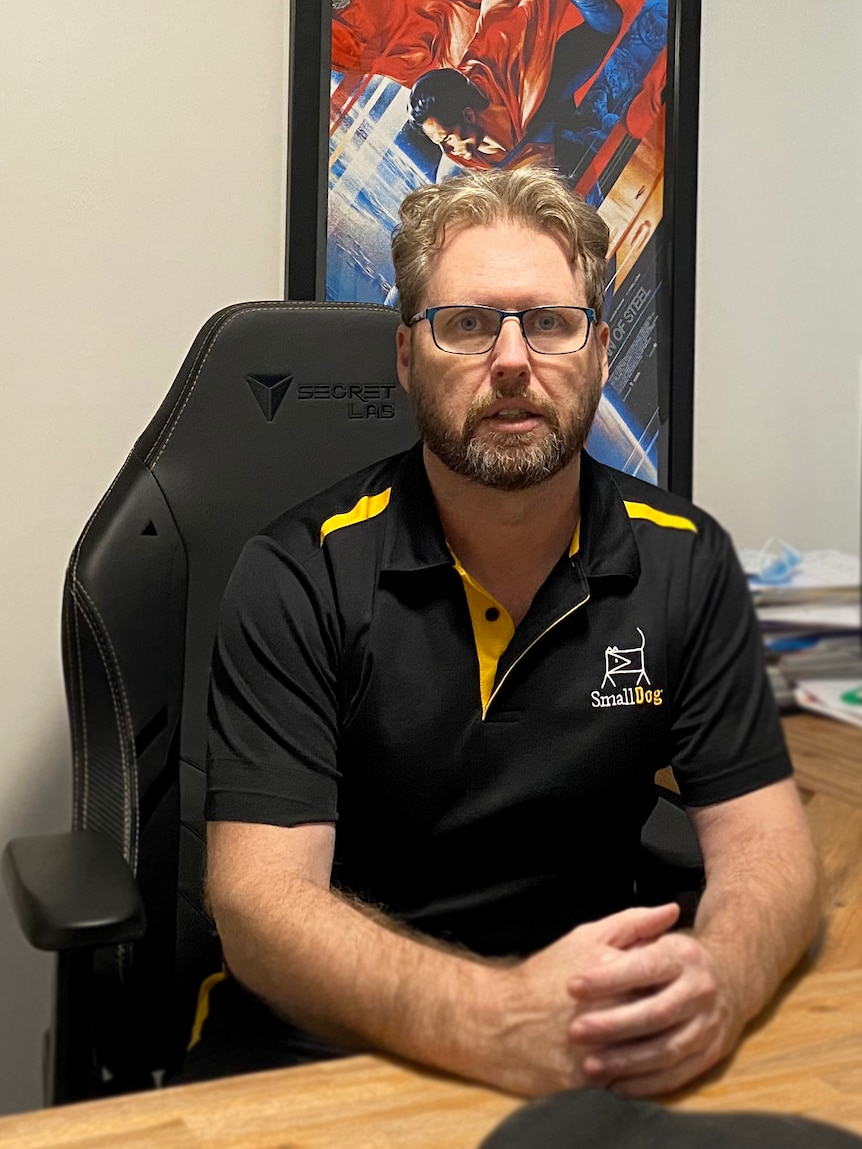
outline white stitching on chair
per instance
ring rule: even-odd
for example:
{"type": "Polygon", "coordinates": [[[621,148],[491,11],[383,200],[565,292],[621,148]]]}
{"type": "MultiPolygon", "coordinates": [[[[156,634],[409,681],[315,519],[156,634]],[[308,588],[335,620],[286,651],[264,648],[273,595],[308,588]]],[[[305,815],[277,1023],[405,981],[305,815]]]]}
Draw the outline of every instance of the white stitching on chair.
{"type": "Polygon", "coordinates": [[[94,626],[86,611],[81,612],[101,655],[112,697],[122,762],[124,834],[124,852],[134,873],[137,866],[138,825],[135,826],[135,848],[133,854],[131,836],[131,807],[130,784],[133,775],[137,787],[137,770],[132,737],[125,739],[122,720],[124,716],[127,724],[126,730],[131,734],[133,729],[129,710],[119,670],[119,664],[107,630],[97,608],[83,587],[79,583],[75,590],[82,595],[97,618],[108,645],[108,651],[112,661],[107,658],[102,636],[94,626]],[[120,686],[118,690],[111,672],[111,668],[115,669],[116,683],[120,686]],[[127,748],[130,744],[133,750],[130,757],[127,748]]]}
{"type": "Polygon", "coordinates": [[[123,464],[87,521],[72,554],[69,569],[71,588],[70,594],[75,608],[75,639],[78,667],[79,695],[81,702],[81,711],[83,727],[83,775],[84,785],[82,799],[82,817],[86,819],[89,801],[89,766],[85,701],[83,666],[80,643],[80,630],[77,624],[77,616],[79,608],[76,598],[76,590],[84,590],[78,579],[78,566],[83,546],[90,529],[102,507],[111,494],[125,467],[134,453],[130,451],[123,464]]]}
{"type": "Polygon", "coordinates": [[[86,819],[89,801],[89,766],[83,669],[80,641],[80,630],[77,624],[77,615],[79,608],[75,595],[78,590],[83,591],[83,587],[78,578],[78,566],[82,550],[88,534],[102,507],[113,491],[123,471],[133,455],[133,449],[126,457],[122,465],[87,521],[72,554],[69,570],[72,600],[75,607],[76,622],[75,627],[75,641],[78,665],[79,691],[83,729],[83,774],[82,817],[86,819]]]}
{"type": "Polygon", "coordinates": [[[71,625],[74,631],[74,653],[76,657],[72,670],[77,676],[77,684],[73,698],[73,704],[70,710],[70,720],[73,727],[73,783],[78,772],[75,768],[74,751],[77,743],[81,748],[81,787],[80,804],[76,800],[78,796],[73,793],[73,810],[81,809],[81,822],[86,824],[89,796],[89,762],[87,736],[86,702],[83,687],[83,662],[80,644],[80,630],[78,624],[78,615],[79,607],[74,594],[70,594],[70,608],[66,613],[67,638],[68,646],[71,652],[72,642],[68,629],[71,625]],[[76,719],[74,697],[79,701],[81,723],[80,738],[74,738],[76,719]],[[69,622],[71,616],[73,623],[69,622]]]}
{"type": "Polygon", "coordinates": [[[242,304],[237,306],[237,310],[226,316],[218,327],[206,352],[194,371],[187,393],[179,396],[165,422],[165,428],[174,420],[154,459],[153,455],[160,436],[165,433],[163,428],[145,461],[154,470],[162,454],[166,448],[196,386],[206,362],[219,340],[233,321],[243,316],[258,312],[272,311],[281,309],[292,313],[301,312],[318,312],[328,310],[343,311],[352,309],[359,310],[379,310],[388,312],[392,310],[381,305],[341,302],[308,304],[304,305],[300,302],[293,304],[288,301],[281,301],[250,306],[242,304]]]}
{"type": "MultiPolygon", "coordinates": [[[[131,849],[131,821],[130,774],[121,721],[117,706],[118,696],[113,683],[110,667],[105,656],[105,650],[98,631],[94,627],[85,610],[81,608],[75,598],[76,591],[83,596],[98,619],[116,668],[116,675],[123,712],[128,724],[129,744],[132,748],[131,765],[135,788],[137,788],[137,764],[134,750],[133,729],[130,711],[120,675],[118,661],[108,631],[94,602],[83,586],[75,580],[73,584],[73,600],[77,617],[79,610],[92,635],[100,654],[111,691],[122,761],[124,832],[123,851],[133,873],[136,873],[139,841],[138,811],[136,803],[136,825],[134,854],[131,849]]],[[[131,959],[131,946],[126,944],[115,947],[114,956],[117,977],[120,982],[124,982],[131,959]]],[[[80,647],[80,640],[78,639],[79,669],[82,701],[84,697],[80,647]]],[[[82,716],[84,720],[84,755],[87,762],[86,718],[82,703],[82,716]]],[[[89,774],[88,768],[85,772],[87,787],[85,794],[85,810],[88,798],[89,774]]]]}
{"type": "MultiPolygon", "coordinates": [[[[80,629],[77,621],[79,615],[83,617],[95,640],[104,664],[104,652],[98,636],[72,591],[72,609],[67,614],[67,627],[69,615],[74,612],[75,622],[75,644],[77,656],[78,685],[78,694],[81,701],[81,713],[83,732],[81,743],[83,750],[83,772],[84,788],[82,800],[82,822],[86,825],[86,817],[89,798],[89,766],[85,701],[83,669],[80,641],[80,629]]],[[[125,945],[115,947],[115,959],[118,980],[123,981],[125,976],[125,966],[129,965],[131,954],[131,946],[125,945]]],[[[116,695],[112,689],[113,696],[116,716],[116,695]]],[[[106,673],[110,684],[110,674],[106,665],[106,673]]],[[[126,771],[124,766],[123,774],[125,787],[126,771]]],[[[86,594],[79,585],[77,589],[86,594]]],[[[121,754],[123,753],[121,736],[121,754]]],[[[125,818],[126,828],[129,822],[125,818]]],[[[123,853],[128,854],[128,847],[123,853]]],[[[124,815],[126,804],[124,800],[124,815]]]]}
{"type": "MultiPolygon", "coordinates": [[[[128,768],[124,775],[124,801],[127,829],[127,850],[131,867],[136,873],[140,829],[138,803],[134,803],[135,824],[134,853],[131,846],[131,823],[132,809],[131,792],[138,793],[138,777],[136,753],[134,743],[134,725],[120,670],[119,660],[111,640],[110,633],[103,620],[95,603],[82,585],[79,589],[86,599],[98,620],[108,645],[116,672],[116,678],[128,735],[127,744],[131,751],[128,761],[128,768]]],[[[122,730],[118,721],[118,730],[122,735],[122,730]]]]}
{"type": "MultiPolygon", "coordinates": [[[[128,786],[133,778],[135,789],[138,785],[136,756],[134,750],[132,719],[119,670],[119,664],[108,632],[92,599],[78,579],[78,565],[85,540],[102,507],[113,491],[124,469],[135,454],[132,449],[86,523],[74,551],[70,565],[71,592],[76,618],[75,632],[83,733],[83,795],[82,810],[86,814],[89,802],[89,774],[83,682],[83,667],[80,643],[80,630],[77,624],[78,604],[75,597],[79,594],[84,597],[98,619],[108,643],[109,651],[117,671],[116,678],[121,696],[118,702],[108,663],[100,638],[85,611],[81,611],[102,657],[113,698],[121,751],[125,756],[121,710],[127,721],[131,748],[131,770],[127,770],[127,763],[123,761],[125,853],[131,853],[131,800],[128,786]]],[[[390,311],[381,305],[340,302],[307,304],[276,301],[250,306],[240,303],[233,312],[226,315],[213,336],[205,355],[197,366],[185,397],[181,394],[175,403],[144,462],[152,472],[166,448],[195,388],[204,366],[219,340],[234,320],[251,313],[284,310],[292,313],[305,312],[364,310],[369,311],[390,311]],[[170,428],[155,456],[156,446],[170,423],[170,428]]],[[[129,861],[136,870],[139,826],[135,825],[135,856],[129,861]]],[[[136,819],[140,816],[136,806],[136,819]]]]}
{"type": "Polygon", "coordinates": [[[79,586],[77,576],[78,564],[83,544],[90,529],[104,503],[108,499],[125,467],[134,454],[130,451],[120,469],[115,476],[108,489],[102,497],[86,523],[74,550],[70,564],[70,571],[73,583],[79,586]]]}
{"type": "MultiPolygon", "coordinates": [[[[144,461],[147,466],[149,466],[160,439],[168,425],[170,424],[181,405],[180,414],[186,403],[188,396],[183,402],[183,392],[181,391],[166,418],[163,426],[157,435],[149,452],[144,461]]],[[[239,311],[238,310],[225,316],[216,327],[214,337],[208,348],[204,359],[195,370],[195,381],[212,347],[223,329],[239,311]]],[[[166,443],[159,450],[153,463],[153,468],[158,460],[166,443]]],[[[266,307],[260,307],[255,310],[266,310],[266,307]]],[[[168,439],[173,432],[173,426],[168,436],[168,439]]]]}
{"type": "MultiPolygon", "coordinates": [[[[250,307],[245,304],[236,305],[236,310],[226,316],[214,335],[206,356],[196,370],[192,390],[196,383],[206,358],[226,329],[233,320],[251,312],[283,309],[293,311],[345,310],[392,311],[383,305],[344,302],[326,303],[304,306],[300,302],[286,306],[290,301],[276,301],[271,303],[263,303],[250,307]]],[[[73,553],[70,567],[73,579],[77,585],[77,569],[82,546],[91,527],[103,505],[112,492],[125,467],[134,454],[132,449],[88,520],[73,553]]],[[[181,394],[165,421],[165,425],[156,437],[155,443],[143,462],[148,467],[158,442],[173,418],[182,399],[181,394]]],[[[174,424],[153,462],[153,468],[164,450],[174,430],[174,424]]],[[[191,394],[190,390],[177,416],[177,422],[191,394]]]]}
{"type": "Polygon", "coordinates": [[[86,610],[81,607],[80,613],[92,636],[100,656],[111,694],[120,751],[124,793],[123,810],[124,819],[123,842],[124,857],[129,855],[129,824],[126,793],[127,789],[127,756],[121,720],[119,697],[113,682],[110,665],[105,646],[98,631],[87,614],[86,610]]]}

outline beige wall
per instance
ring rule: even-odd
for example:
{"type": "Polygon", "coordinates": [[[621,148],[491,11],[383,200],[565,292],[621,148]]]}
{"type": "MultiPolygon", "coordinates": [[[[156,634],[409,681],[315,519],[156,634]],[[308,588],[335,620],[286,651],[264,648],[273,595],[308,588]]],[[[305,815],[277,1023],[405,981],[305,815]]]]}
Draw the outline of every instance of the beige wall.
{"type": "Polygon", "coordinates": [[[862,363],[862,85],[862,4],[853,0],[704,0],[703,10],[694,464],[694,497],[725,523],[741,546],[760,546],[773,533],[804,549],[835,546],[859,554],[862,363]]]}
{"type": "MultiPolygon", "coordinates": [[[[281,295],[286,0],[152,0],[144,5],[107,0],[5,0],[0,7],[0,370],[5,448],[0,455],[3,555],[0,571],[0,845],[10,836],[65,827],[68,819],[69,759],[59,656],[59,602],[64,565],[80,528],[156,407],[199,325],[217,308],[232,301],[281,295]]],[[[801,545],[858,546],[860,313],[857,279],[860,261],[858,60],[862,57],[862,4],[847,0],[704,0],[695,495],[749,545],[775,530],[801,545]]],[[[48,1017],[48,960],[31,952],[17,934],[4,893],[0,896],[0,1112],[39,1103],[39,1042],[48,1017]]]]}
{"type": "MultiPolygon", "coordinates": [[[[198,327],[216,308],[241,299],[279,297],[282,293],[285,145],[285,0],[150,0],[142,4],[105,0],[3,0],[0,13],[0,374],[4,449],[0,455],[0,501],[3,529],[0,586],[0,838],[66,827],[69,814],[69,754],[59,655],[59,606],[64,566],[81,527],[163,396],[198,327]]],[[[31,953],[12,924],[5,893],[0,892],[0,1112],[39,1104],[39,1042],[48,1017],[49,958],[31,953]]]]}

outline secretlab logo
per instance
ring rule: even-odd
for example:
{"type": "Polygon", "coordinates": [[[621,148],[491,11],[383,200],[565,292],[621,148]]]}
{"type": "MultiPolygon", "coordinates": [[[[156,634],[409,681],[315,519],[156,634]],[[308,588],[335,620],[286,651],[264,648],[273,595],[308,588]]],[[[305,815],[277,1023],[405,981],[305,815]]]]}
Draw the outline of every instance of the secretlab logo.
{"type": "Polygon", "coordinates": [[[293,374],[251,374],[246,376],[246,380],[255,399],[268,422],[272,422],[284,397],[287,393],[293,381],[293,374]]]}
{"type": "MultiPolygon", "coordinates": [[[[300,384],[294,390],[296,402],[336,402],[342,405],[347,419],[393,419],[397,415],[394,399],[396,384],[365,385],[347,384],[300,384]]],[[[284,397],[290,389],[295,378],[292,374],[251,374],[246,376],[246,380],[260,408],[269,423],[273,420],[284,397]]]]}
{"type": "Polygon", "coordinates": [[[300,385],[296,392],[297,401],[336,401],[346,405],[346,418],[351,419],[391,419],[395,417],[396,411],[393,396],[396,389],[396,384],[365,385],[331,384],[321,385],[300,385]]]}

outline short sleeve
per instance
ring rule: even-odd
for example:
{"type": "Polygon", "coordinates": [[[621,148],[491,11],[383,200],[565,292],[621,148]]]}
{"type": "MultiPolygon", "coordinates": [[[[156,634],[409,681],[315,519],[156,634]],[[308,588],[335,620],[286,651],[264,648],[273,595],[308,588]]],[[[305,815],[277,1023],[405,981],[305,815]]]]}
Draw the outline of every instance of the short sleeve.
{"type": "Polygon", "coordinates": [[[245,545],[225,591],[215,645],[208,708],[208,775],[206,814],[208,820],[246,821],[285,826],[336,819],[338,781],[337,762],[338,699],[338,630],[322,563],[297,561],[272,537],[258,536],[245,545]]]}
{"type": "Polygon", "coordinates": [[[703,806],[729,800],[789,776],[792,771],[776,704],[767,678],[759,627],[746,580],[727,533],[706,516],[695,545],[690,576],[681,674],[674,698],[672,766],[686,805],[703,806]]]}

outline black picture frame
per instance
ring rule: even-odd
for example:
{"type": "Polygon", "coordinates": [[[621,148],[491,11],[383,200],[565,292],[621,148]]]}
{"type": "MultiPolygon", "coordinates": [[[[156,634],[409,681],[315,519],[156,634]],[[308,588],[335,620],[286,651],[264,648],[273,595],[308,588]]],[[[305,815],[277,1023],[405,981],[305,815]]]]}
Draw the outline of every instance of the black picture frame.
{"type": "MultiPolygon", "coordinates": [[[[659,483],[686,497],[691,497],[692,477],[698,122],[701,18],[701,0],[668,0],[668,25],[664,192],[665,240],[661,257],[671,300],[660,341],[658,395],[659,421],[671,431],[659,440],[659,483]]],[[[325,299],[326,276],[328,140],[332,0],[291,0],[288,99],[287,210],[285,256],[285,299],[296,300],[325,299]]]]}

